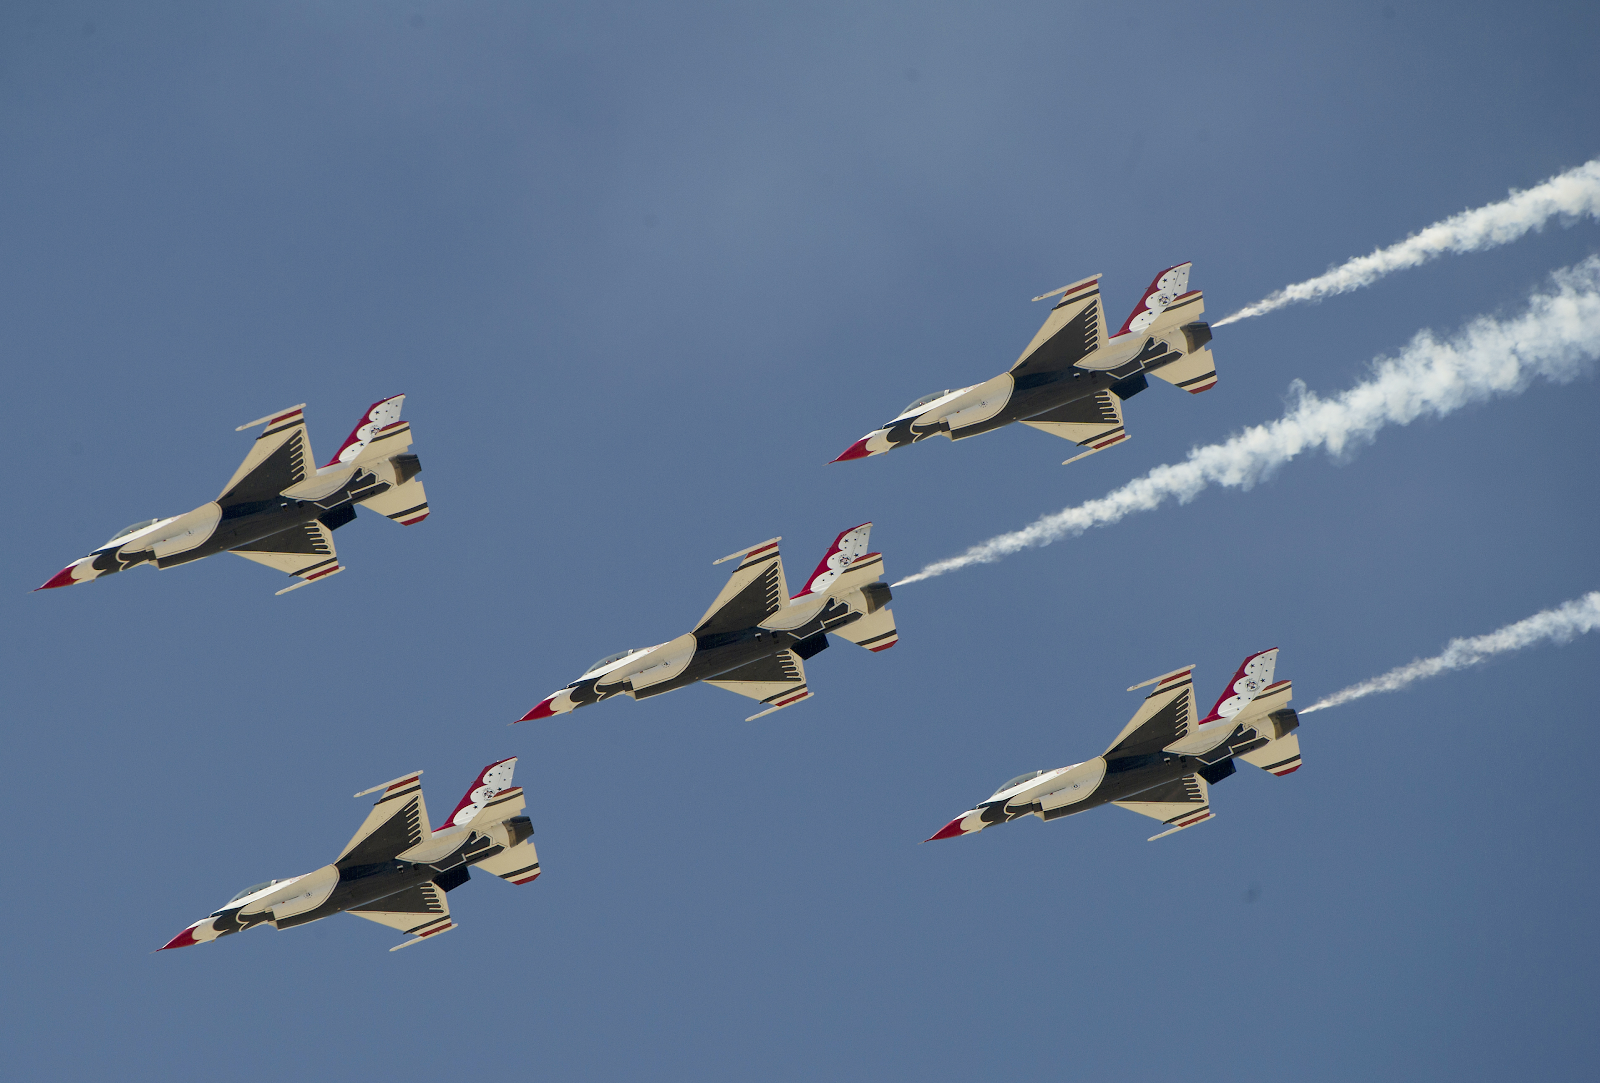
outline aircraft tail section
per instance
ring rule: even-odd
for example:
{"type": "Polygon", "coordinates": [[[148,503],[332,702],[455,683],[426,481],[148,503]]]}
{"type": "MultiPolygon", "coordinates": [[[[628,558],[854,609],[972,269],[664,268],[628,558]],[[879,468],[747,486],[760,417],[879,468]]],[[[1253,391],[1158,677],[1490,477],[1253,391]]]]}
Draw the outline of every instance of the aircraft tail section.
{"type": "Polygon", "coordinates": [[[1292,682],[1282,681],[1267,687],[1236,717],[1236,721],[1252,726],[1260,737],[1267,739],[1267,743],[1241,755],[1240,758],[1275,775],[1282,776],[1293,772],[1301,766],[1300,752],[1296,730],[1299,724],[1297,712],[1287,706],[1292,694],[1292,682]]]}
{"type": "Polygon", "coordinates": [[[835,578],[823,588],[831,604],[841,605],[860,617],[837,627],[829,627],[828,631],[869,650],[879,652],[895,645],[898,641],[894,612],[887,607],[892,598],[891,587],[881,579],[885,573],[882,553],[863,553],[840,567],[835,578]]]}
{"type": "Polygon", "coordinates": [[[1150,341],[1140,355],[1146,372],[1193,394],[1215,387],[1217,377],[1211,353],[1205,347],[1212,337],[1209,325],[1199,320],[1204,311],[1203,292],[1187,287],[1192,263],[1184,263],[1167,269],[1156,276],[1117,334],[1146,336],[1150,341]]]}

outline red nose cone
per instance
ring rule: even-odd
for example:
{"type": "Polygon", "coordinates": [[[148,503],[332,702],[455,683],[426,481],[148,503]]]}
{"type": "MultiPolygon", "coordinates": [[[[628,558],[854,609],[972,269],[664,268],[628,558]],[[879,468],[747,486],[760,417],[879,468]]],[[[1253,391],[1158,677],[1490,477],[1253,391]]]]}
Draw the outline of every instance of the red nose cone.
{"type": "Polygon", "coordinates": [[[161,948],[156,950],[164,950],[194,945],[198,943],[193,934],[194,930],[193,927],[184,930],[161,948]]]}
{"type": "Polygon", "coordinates": [[[958,837],[965,833],[961,826],[964,815],[954,819],[932,837],[926,841],[932,841],[958,837]]]}
{"type": "Polygon", "coordinates": [[[852,445],[832,462],[846,461],[866,457],[870,454],[867,449],[867,437],[863,437],[852,445]]]}
{"type": "Polygon", "coordinates": [[[555,713],[551,705],[551,699],[539,702],[539,704],[518,720],[520,722],[552,717],[555,713]]]}
{"type": "Polygon", "coordinates": [[[70,565],[63,569],[35,591],[73,585],[76,581],[72,575],[73,568],[77,565],[70,565]]]}

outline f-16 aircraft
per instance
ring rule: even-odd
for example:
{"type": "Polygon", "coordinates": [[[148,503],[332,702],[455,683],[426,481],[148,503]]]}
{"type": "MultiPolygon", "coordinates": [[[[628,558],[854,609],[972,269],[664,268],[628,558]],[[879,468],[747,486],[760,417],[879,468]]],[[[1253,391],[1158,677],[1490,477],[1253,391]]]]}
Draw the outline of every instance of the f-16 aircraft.
{"type": "Polygon", "coordinates": [[[1197,721],[1191,665],[1128,689],[1156,686],[1104,754],[1091,760],[1050,771],[1032,771],[1012,779],[977,807],[952,820],[928,841],[958,837],[1031,814],[1048,821],[1110,803],[1160,821],[1167,829],[1151,837],[1150,842],[1211,819],[1208,787],[1233,774],[1235,757],[1281,777],[1295,771],[1301,765],[1295,712],[1287,707],[1293,689],[1290,681],[1273,682],[1277,647],[1247,657],[1209,714],[1197,721]]]}
{"type": "Polygon", "coordinates": [[[660,645],[615,653],[594,663],[578,680],[540,702],[519,721],[550,717],[621,694],[640,700],[701,681],[755,700],[765,708],[745,721],[751,721],[810,698],[803,663],[827,647],[830,632],[877,653],[898,642],[889,586],[878,579],[883,573],[882,555],[866,552],[871,522],[841,532],[797,596],[789,598],[777,537],[713,562],[740,561],[729,581],[692,631],[660,645]]]}
{"type": "Polygon", "coordinates": [[[399,420],[404,394],[374,402],[329,463],[316,469],[303,416],[303,404],[238,427],[237,432],[262,425],[266,427],[217,499],[183,515],[145,520],[128,526],[87,556],[71,563],[37,590],[75,585],[146,563],[162,570],[226,551],[300,578],[278,595],[342,571],[331,533],[355,518],[357,503],[406,526],[419,522],[429,514],[417,456],[410,453],[410,425],[399,420]]]}
{"type": "Polygon", "coordinates": [[[389,950],[395,951],[458,927],[451,919],[446,893],[467,882],[474,866],[517,885],[528,883],[541,874],[530,819],[523,815],[523,790],[511,785],[515,756],[486,766],[442,826],[431,830],[417,771],[355,795],[384,791],[360,828],[334,862],[306,875],[259,883],[243,889],[218,910],[184,930],[157,951],[193,945],[265,924],[284,930],[343,912],[387,925],[411,937],[389,950]]]}
{"type": "Polygon", "coordinates": [[[940,391],[916,399],[887,424],[852,444],[834,462],[865,458],[939,435],[958,441],[1017,421],[1089,449],[1064,461],[1074,462],[1129,439],[1123,424],[1122,403],[1146,388],[1149,374],[1195,394],[1213,388],[1218,380],[1207,344],[1212,339],[1209,325],[1197,319],[1204,311],[1202,292],[1187,290],[1191,263],[1183,263],[1159,273],[1115,336],[1109,336],[1096,275],[1034,299],[1062,295],[1036,335],[1009,371],[977,385],[940,391]]]}

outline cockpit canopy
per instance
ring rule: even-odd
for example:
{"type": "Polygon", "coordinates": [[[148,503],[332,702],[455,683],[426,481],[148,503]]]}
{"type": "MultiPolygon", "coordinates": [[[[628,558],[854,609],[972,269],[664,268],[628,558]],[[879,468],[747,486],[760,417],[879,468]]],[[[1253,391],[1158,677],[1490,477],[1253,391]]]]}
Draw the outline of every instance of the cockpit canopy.
{"type": "Polygon", "coordinates": [[[1041,770],[1036,770],[1014,777],[995,790],[996,795],[1011,789],[1023,783],[1036,778],[1045,773],[1041,770]]]}
{"type": "Polygon", "coordinates": [[[112,536],[108,543],[117,541],[153,525],[160,520],[153,518],[131,524],[112,536]]]}
{"type": "Polygon", "coordinates": [[[253,885],[241,890],[228,900],[228,905],[254,894],[279,882],[275,879],[253,885]]]}
{"type": "Polygon", "coordinates": [[[901,411],[901,415],[908,414],[920,407],[944,397],[950,394],[952,389],[946,389],[925,395],[913,401],[901,411]]]}
{"type": "Polygon", "coordinates": [[[589,673],[602,668],[640,652],[643,648],[634,648],[606,656],[592,664],[584,672],[589,673]]]}

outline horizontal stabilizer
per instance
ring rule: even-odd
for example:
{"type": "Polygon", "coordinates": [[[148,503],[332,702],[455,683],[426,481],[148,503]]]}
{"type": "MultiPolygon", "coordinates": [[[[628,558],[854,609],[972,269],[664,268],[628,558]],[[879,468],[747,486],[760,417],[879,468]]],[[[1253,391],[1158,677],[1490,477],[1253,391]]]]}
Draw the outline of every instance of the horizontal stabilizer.
{"type": "Polygon", "coordinates": [[[1249,763],[1278,776],[1284,776],[1298,770],[1301,765],[1300,751],[1297,734],[1291,732],[1239,757],[1249,763]]]}
{"type": "Polygon", "coordinates": [[[428,517],[430,510],[422,481],[414,477],[402,483],[360,503],[371,510],[403,525],[413,525],[428,517]]]}
{"type": "Polygon", "coordinates": [[[519,885],[530,883],[540,875],[541,869],[534,843],[529,839],[478,863],[475,867],[486,871],[511,883],[519,885]]]}

